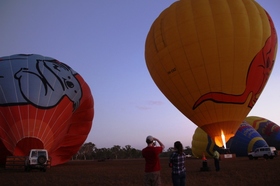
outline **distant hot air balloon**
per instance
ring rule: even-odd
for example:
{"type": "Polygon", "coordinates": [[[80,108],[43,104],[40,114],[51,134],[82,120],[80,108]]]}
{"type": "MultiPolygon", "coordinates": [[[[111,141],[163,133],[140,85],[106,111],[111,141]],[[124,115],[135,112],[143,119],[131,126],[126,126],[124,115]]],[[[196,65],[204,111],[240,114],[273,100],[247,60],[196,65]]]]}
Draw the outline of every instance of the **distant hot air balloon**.
{"type": "Polygon", "coordinates": [[[250,116],[245,118],[245,121],[249,123],[252,127],[260,133],[260,134],[266,141],[269,146],[273,146],[277,148],[279,151],[280,147],[280,126],[273,122],[267,119],[261,117],[255,116],[250,116]]]}
{"type": "Polygon", "coordinates": [[[0,58],[0,150],[4,152],[8,155],[21,156],[27,155],[32,148],[44,148],[49,151],[49,155],[52,159],[52,165],[62,164],[69,160],[79,149],[86,139],[92,125],[93,115],[93,98],[89,87],[80,75],[67,65],[52,58],[39,55],[26,55],[20,54],[0,58]]]}
{"type": "Polygon", "coordinates": [[[270,75],[276,58],[277,40],[276,30],[268,13],[254,0],[234,0],[230,1],[220,0],[181,0],[175,2],[161,13],[152,25],[146,39],[145,52],[146,64],[151,76],[158,87],[174,106],[199,127],[208,133],[218,146],[223,146],[221,134],[223,133],[226,141],[232,137],[259,97],[270,75]]]}
{"type": "MultiPolygon", "coordinates": [[[[233,137],[229,139],[228,143],[226,145],[229,150],[229,152],[234,154],[237,156],[247,156],[249,151],[254,151],[256,148],[261,147],[268,146],[268,145],[261,135],[249,124],[247,122],[243,121],[240,125],[237,131],[233,137]]],[[[214,149],[218,149],[217,148],[214,142],[212,141],[210,136],[204,131],[198,127],[195,131],[193,135],[192,145],[192,149],[193,155],[197,157],[201,157],[203,152],[207,157],[212,157],[214,149]]]]}
{"type": "Polygon", "coordinates": [[[227,146],[230,150],[230,152],[236,154],[236,156],[248,156],[248,152],[254,151],[256,148],[268,146],[267,142],[264,139],[252,126],[245,121],[243,121],[243,122],[239,127],[235,135],[228,141],[227,146]]]}
{"type": "Polygon", "coordinates": [[[209,135],[204,131],[201,128],[197,127],[193,135],[192,140],[192,153],[194,157],[202,158],[203,154],[204,155],[209,158],[209,157],[213,157],[214,148],[216,148],[216,146],[215,144],[209,135]]]}

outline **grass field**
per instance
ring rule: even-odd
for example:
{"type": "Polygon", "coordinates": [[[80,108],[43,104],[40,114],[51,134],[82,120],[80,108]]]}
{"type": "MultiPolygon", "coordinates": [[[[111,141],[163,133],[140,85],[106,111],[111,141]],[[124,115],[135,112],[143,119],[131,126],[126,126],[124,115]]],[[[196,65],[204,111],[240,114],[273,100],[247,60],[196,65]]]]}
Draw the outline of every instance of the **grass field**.
{"type": "MultiPolygon", "coordinates": [[[[103,162],[93,161],[71,161],[65,164],[49,168],[46,173],[35,170],[29,172],[25,172],[22,170],[8,170],[3,167],[0,168],[0,185],[33,186],[31,185],[45,186],[43,185],[53,186],[62,185],[69,186],[73,185],[78,186],[88,185],[97,186],[127,186],[132,185],[134,186],[143,185],[144,167],[144,159],[135,159],[131,160],[108,160],[103,162]]],[[[208,159],[207,163],[210,170],[206,172],[200,171],[202,164],[202,159],[196,159],[188,158],[186,162],[187,172],[187,185],[192,186],[201,185],[205,186],[210,185],[221,186],[219,185],[236,186],[265,185],[276,186],[280,185],[280,157],[267,160],[262,159],[254,160],[250,160],[244,157],[245,158],[225,159],[220,161],[221,171],[217,173],[214,169],[214,164],[213,159],[208,159]]],[[[168,159],[161,159],[161,163],[162,167],[161,174],[163,185],[167,186],[171,185],[171,170],[168,166],[168,159]]]]}

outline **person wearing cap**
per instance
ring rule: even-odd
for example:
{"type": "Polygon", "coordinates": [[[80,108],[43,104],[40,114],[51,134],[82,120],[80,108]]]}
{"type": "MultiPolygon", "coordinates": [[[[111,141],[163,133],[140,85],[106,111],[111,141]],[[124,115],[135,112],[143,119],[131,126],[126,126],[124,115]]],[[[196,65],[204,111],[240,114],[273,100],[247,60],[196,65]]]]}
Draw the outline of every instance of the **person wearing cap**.
{"type": "Polygon", "coordinates": [[[156,138],[151,136],[147,136],[146,141],[147,145],[148,146],[143,149],[142,150],[142,155],[145,159],[145,168],[144,185],[147,186],[159,186],[161,185],[160,170],[161,169],[160,165],[159,154],[162,153],[162,152],[164,148],[165,147],[161,141],[156,138]],[[156,142],[158,142],[159,146],[156,146],[156,142]]]}

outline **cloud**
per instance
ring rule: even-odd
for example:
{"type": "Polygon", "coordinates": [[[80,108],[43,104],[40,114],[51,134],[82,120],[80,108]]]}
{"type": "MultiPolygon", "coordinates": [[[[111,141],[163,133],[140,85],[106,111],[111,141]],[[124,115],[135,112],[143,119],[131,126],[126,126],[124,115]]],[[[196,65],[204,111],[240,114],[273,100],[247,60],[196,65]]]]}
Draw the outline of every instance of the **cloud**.
{"type": "Polygon", "coordinates": [[[163,102],[161,101],[157,101],[149,100],[151,101],[147,101],[144,105],[139,105],[141,106],[138,105],[135,107],[141,110],[147,110],[152,109],[153,104],[154,105],[158,106],[163,105],[163,102]]]}
{"type": "Polygon", "coordinates": [[[148,104],[151,105],[163,105],[163,102],[161,101],[148,101],[148,104]]]}
{"type": "Polygon", "coordinates": [[[147,110],[151,109],[151,107],[145,106],[137,106],[135,107],[141,110],[147,110]]]}

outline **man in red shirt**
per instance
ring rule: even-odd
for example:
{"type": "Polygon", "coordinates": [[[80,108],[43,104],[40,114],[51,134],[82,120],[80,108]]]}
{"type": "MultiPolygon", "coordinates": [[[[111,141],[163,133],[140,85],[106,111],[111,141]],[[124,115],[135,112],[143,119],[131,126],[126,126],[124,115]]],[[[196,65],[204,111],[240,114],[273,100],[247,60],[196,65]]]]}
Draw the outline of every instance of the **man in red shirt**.
{"type": "Polygon", "coordinates": [[[145,147],[142,151],[142,155],[145,159],[146,163],[145,164],[145,175],[144,180],[145,186],[159,186],[161,185],[160,170],[161,169],[160,164],[159,155],[163,150],[165,146],[156,138],[152,137],[153,136],[148,136],[146,139],[147,147],[145,147]],[[160,146],[156,146],[156,142],[158,142],[160,146]]]}

